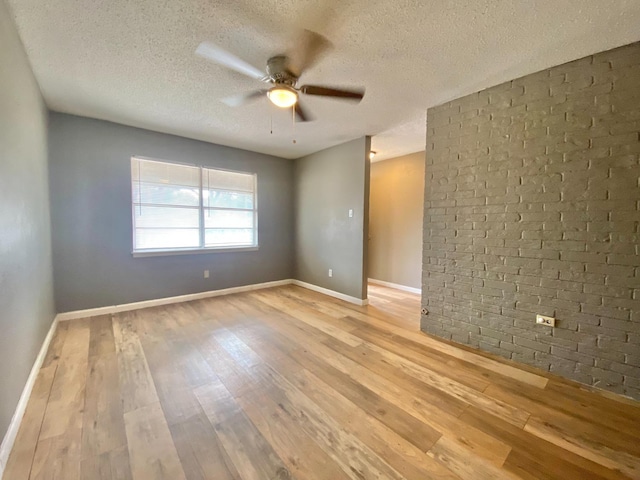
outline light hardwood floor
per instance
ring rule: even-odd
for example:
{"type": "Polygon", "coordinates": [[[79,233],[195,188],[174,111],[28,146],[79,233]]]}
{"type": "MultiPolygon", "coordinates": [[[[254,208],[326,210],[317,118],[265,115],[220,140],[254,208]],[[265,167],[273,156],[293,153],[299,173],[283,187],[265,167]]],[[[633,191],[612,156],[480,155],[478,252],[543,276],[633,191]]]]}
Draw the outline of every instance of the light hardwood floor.
{"type": "Polygon", "coordinates": [[[424,335],[418,331],[419,298],[415,295],[377,286],[370,287],[371,306],[358,307],[295,286],[290,286],[61,323],[39,375],[3,479],[7,480],[74,479],[236,479],[259,480],[282,479],[545,479],[640,478],[640,408],[637,403],[598,392],[590,392],[573,383],[424,335]]]}

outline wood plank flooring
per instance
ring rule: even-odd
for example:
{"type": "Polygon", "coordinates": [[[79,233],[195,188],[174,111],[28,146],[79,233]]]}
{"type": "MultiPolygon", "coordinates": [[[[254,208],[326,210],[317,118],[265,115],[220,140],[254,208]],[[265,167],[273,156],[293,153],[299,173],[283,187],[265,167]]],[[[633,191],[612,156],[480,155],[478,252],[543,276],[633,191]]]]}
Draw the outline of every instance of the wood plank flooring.
{"type": "Polygon", "coordinates": [[[288,286],[61,323],[39,374],[3,480],[62,479],[112,480],[291,479],[361,480],[378,479],[640,479],[640,403],[592,390],[551,375],[427,336],[418,330],[419,296],[379,286],[370,286],[370,306],[358,307],[296,286],[288,286]]]}

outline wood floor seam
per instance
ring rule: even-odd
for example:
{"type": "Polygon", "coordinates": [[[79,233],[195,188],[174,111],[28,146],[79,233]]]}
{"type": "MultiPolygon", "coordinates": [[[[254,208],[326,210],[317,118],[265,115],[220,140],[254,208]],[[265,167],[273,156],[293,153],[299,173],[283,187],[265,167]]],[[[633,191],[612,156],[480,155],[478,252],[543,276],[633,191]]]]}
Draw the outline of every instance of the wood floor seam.
{"type": "MultiPolygon", "coordinates": [[[[40,436],[41,431],[42,433],[42,428],[44,423],[44,419],[46,414],[46,409],[42,417],[38,430],[38,439],[40,436]]],[[[29,467],[28,479],[31,479],[31,475],[33,467],[33,459],[32,457],[29,467]]],[[[53,386],[53,380],[48,390],[47,399],[47,404],[48,404],[51,394],[53,386]]],[[[56,364],[54,371],[53,377],[54,381],[57,374],[58,369],[58,365],[56,364]]],[[[34,454],[37,447],[37,442],[34,450],[34,454]]]]}

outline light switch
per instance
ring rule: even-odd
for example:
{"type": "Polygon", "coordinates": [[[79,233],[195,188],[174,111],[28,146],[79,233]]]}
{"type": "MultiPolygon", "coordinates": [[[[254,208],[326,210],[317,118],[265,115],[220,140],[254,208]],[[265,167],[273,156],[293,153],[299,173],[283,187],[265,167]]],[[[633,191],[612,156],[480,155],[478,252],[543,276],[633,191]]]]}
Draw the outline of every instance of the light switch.
{"type": "Polygon", "coordinates": [[[353,209],[349,209],[348,214],[350,219],[351,218],[353,217],[353,209]]]}

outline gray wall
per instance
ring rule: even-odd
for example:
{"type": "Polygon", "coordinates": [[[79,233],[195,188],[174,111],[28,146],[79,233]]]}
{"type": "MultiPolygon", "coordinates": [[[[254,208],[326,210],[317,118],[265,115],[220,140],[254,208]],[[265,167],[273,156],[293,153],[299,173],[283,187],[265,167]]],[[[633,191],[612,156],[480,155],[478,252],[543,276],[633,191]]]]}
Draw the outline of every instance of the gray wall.
{"type": "Polygon", "coordinates": [[[422,233],[424,196],[425,152],[418,152],[413,154],[371,163],[369,247],[369,277],[375,279],[415,288],[421,288],[422,260],[422,233]]]}
{"type": "Polygon", "coordinates": [[[368,227],[369,177],[369,163],[370,137],[363,137],[296,160],[295,165],[295,233],[296,279],[362,299],[366,298],[366,266],[367,250],[365,233],[368,227]],[[350,208],[354,213],[352,219],[347,215],[350,208]],[[333,278],[328,276],[328,269],[333,269],[333,278]]]}
{"type": "Polygon", "coordinates": [[[96,120],[56,113],[50,113],[50,166],[55,294],[57,310],[61,312],[139,301],[290,278],[293,273],[293,176],[293,161],[96,120]],[[130,159],[134,155],[258,173],[259,237],[260,250],[255,251],[135,258],[131,256],[132,244],[130,159]],[[210,269],[210,279],[203,278],[204,269],[210,269]]]}
{"type": "Polygon", "coordinates": [[[533,74],[428,110],[422,304],[431,312],[421,318],[424,331],[473,346],[586,383],[640,399],[640,137],[640,43],[636,43],[533,74]],[[557,329],[534,325],[536,313],[557,317],[557,329]]]}
{"type": "Polygon", "coordinates": [[[0,0],[0,333],[0,440],[4,437],[35,359],[54,317],[47,168],[47,112],[20,41],[4,2],[0,0]]]}

